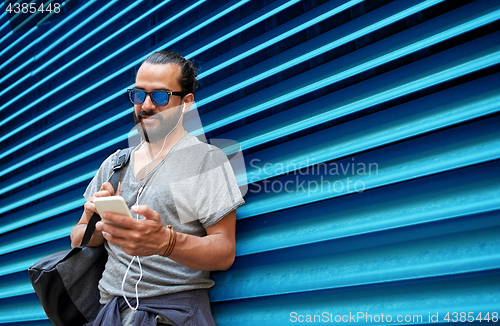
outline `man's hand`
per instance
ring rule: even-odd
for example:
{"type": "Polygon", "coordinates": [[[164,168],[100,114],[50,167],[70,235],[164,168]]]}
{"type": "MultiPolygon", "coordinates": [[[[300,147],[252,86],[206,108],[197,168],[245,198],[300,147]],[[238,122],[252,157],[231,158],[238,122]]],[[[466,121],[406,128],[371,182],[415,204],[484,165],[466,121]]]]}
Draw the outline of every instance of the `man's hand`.
{"type": "Polygon", "coordinates": [[[121,247],[124,252],[133,256],[140,256],[161,255],[164,251],[169,240],[169,232],[165,229],[157,212],[144,205],[132,206],[132,211],[137,214],[144,216],[146,219],[135,219],[128,216],[106,211],[101,217],[107,221],[116,223],[118,225],[112,225],[101,221],[96,224],[96,230],[101,231],[105,239],[110,243],[121,247]]]}
{"type": "MultiPolygon", "coordinates": [[[[105,197],[115,195],[115,192],[112,186],[108,181],[101,186],[100,190],[92,195],[87,201],[84,205],[84,211],[78,223],[72,230],[70,235],[72,247],[76,247],[80,245],[88,223],[90,220],[93,214],[97,212],[96,208],[93,202],[95,198],[100,197],[105,197]]],[[[87,246],[92,247],[101,245],[104,241],[101,232],[96,230],[93,235],[87,246]]],[[[120,191],[120,183],[116,192],[116,195],[119,195],[120,191]]]]}
{"type": "MultiPolygon", "coordinates": [[[[208,235],[201,237],[176,232],[176,244],[169,258],[189,268],[202,271],[225,270],[231,266],[234,260],[236,248],[235,241],[235,233],[236,211],[234,210],[214,225],[206,229],[208,235]]],[[[163,225],[157,212],[144,205],[131,207],[134,213],[144,216],[146,219],[135,219],[128,216],[110,212],[106,212],[101,216],[108,221],[116,223],[117,225],[108,224],[101,221],[96,224],[96,230],[100,231],[105,239],[110,243],[119,246],[127,254],[135,256],[163,255],[169,242],[170,233],[163,225]]]]}
{"type": "MultiPolygon", "coordinates": [[[[87,218],[87,223],[91,218],[94,213],[98,213],[94,203],[95,198],[100,197],[106,197],[115,195],[115,192],[112,186],[109,182],[107,182],[103,184],[98,192],[94,193],[84,205],[84,213],[87,218]]],[[[120,193],[120,183],[116,192],[117,197],[120,193]]]]}

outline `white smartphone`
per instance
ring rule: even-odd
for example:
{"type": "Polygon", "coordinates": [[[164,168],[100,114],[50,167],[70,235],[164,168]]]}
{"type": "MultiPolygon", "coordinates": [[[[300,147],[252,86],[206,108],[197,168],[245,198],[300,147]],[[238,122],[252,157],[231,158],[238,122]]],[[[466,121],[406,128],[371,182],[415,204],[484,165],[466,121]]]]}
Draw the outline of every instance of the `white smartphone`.
{"type": "MultiPolygon", "coordinates": [[[[98,197],[94,199],[94,203],[99,214],[100,215],[105,212],[111,212],[129,216],[132,217],[127,205],[123,197],[119,196],[108,196],[106,197],[98,197]]],[[[102,219],[103,222],[107,223],[116,224],[109,221],[102,219]]]]}

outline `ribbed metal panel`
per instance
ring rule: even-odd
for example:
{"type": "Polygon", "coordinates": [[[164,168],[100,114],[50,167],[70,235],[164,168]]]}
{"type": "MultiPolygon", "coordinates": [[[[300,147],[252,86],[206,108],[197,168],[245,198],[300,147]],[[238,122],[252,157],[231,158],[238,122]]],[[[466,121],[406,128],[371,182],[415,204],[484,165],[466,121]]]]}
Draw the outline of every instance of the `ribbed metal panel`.
{"type": "Polygon", "coordinates": [[[280,325],[300,323],[355,322],[362,324],[410,324],[460,322],[497,317],[500,312],[500,71],[500,1],[386,0],[278,1],[108,1],[82,0],[62,17],[32,29],[13,33],[4,9],[0,19],[0,325],[49,325],[30,284],[25,270],[35,261],[49,253],[69,247],[68,233],[81,215],[83,191],[102,160],[116,149],[126,147],[132,109],[124,92],[134,81],[135,70],[146,54],[159,49],[176,49],[199,64],[201,88],[195,96],[207,139],[231,139],[241,143],[248,173],[237,177],[248,185],[247,203],[238,210],[237,259],[229,271],[212,273],[217,285],[209,292],[218,325],[280,325]]]}

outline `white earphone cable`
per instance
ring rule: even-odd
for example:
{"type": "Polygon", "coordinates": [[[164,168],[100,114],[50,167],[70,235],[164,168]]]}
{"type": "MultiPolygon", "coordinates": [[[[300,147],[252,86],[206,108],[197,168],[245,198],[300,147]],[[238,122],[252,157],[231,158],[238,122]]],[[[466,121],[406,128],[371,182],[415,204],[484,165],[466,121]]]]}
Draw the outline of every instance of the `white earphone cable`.
{"type": "MultiPolygon", "coordinates": [[[[133,256],[124,275],[121,286],[122,295],[130,309],[134,310],[134,311],[138,309],[139,305],[138,289],[138,285],[142,278],[143,274],[142,265],[141,265],[139,256],[133,256]],[[126,277],[135,259],[136,257],[138,262],[140,273],[139,278],[135,285],[136,306],[132,307],[125,294],[124,288],[125,280],[126,282],[126,277]]],[[[182,114],[176,125],[168,134],[165,138],[162,147],[156,156],[150,162],[145,153],[141,151],[145,157],[147,162],[146,167],[146,171],[145,176],[148,172],[148,168],[149,164],[153,162],[162,152],[164,148],[166,141],[167,137],[176,129],[180,122],[182,114]]],[[[136,199],[136,205],[138,205],[138,200],[141,193],[144,187],[144,184],[139,190],[136,199]]],[[[139,215],[136,213],[136,219],[139,219],[139,215]]],[[[184,111],[184,104],[183,109],[184,111]]]]}

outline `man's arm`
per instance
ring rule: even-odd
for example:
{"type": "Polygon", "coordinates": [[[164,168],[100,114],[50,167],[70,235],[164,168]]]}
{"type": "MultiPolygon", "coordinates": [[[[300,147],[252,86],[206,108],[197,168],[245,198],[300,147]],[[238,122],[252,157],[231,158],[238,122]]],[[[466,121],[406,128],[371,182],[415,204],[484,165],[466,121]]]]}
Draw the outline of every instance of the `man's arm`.
{"type": "Polygon", "coordinates": [[[185,266],[198,270],[204,270],[208,271],[215,270],[226,270],[230,268],[234,262],[236,250],[235,236],[236,210],[234,210],[213,226],[206,228],[207,236],[203,237],[198,237],[180,233],[177,234],[176,244],[169,258],[185,266]]]}
{"type": "MultiPolygon", "coordinates": [[[[91,218],[93,214],[98,212],[97,211],[95,206],[92,201],[97,197],[104,197],[114,195],[114,190],[112,186],[108,181],[101,186],[100,191],[93,194],[91,198],[85,203],[84,207],[84,211],[79,221],[72,230],[70,236],[72,248],[79,246],[81,244],[87,225],[91,218]]],[[[96,230],[93,235],[87,246],[90,247],[96,247],[101,245],[105,242],[101,232],[96,230]]],[[[119,190],[118,188],[117,194],[119,194],[119,190]]]]}
{"type": "MultiPolygon", "coordinates": [[[[206,229],[207,236],[199,237],[177,232],[176,244],[169,258],[189,268],[202,271],[225,270],[231,267],[235,257],[236,248],[235,237],[236,211],[234,210],[214,225],[206,229]]],[[[133,211],[146,219],[138,220],[122,215],[109,212],[103,214],[106,219],[121,225],[117,226],[101,222],[96,223],[96,230],[101,231],[104,237],[108,242],[119,246],[129,255],[146,256],[163,254],[169,241],[170,232],[163,226],[159,214],[145,205],[131,207],[133,211]]]]}

